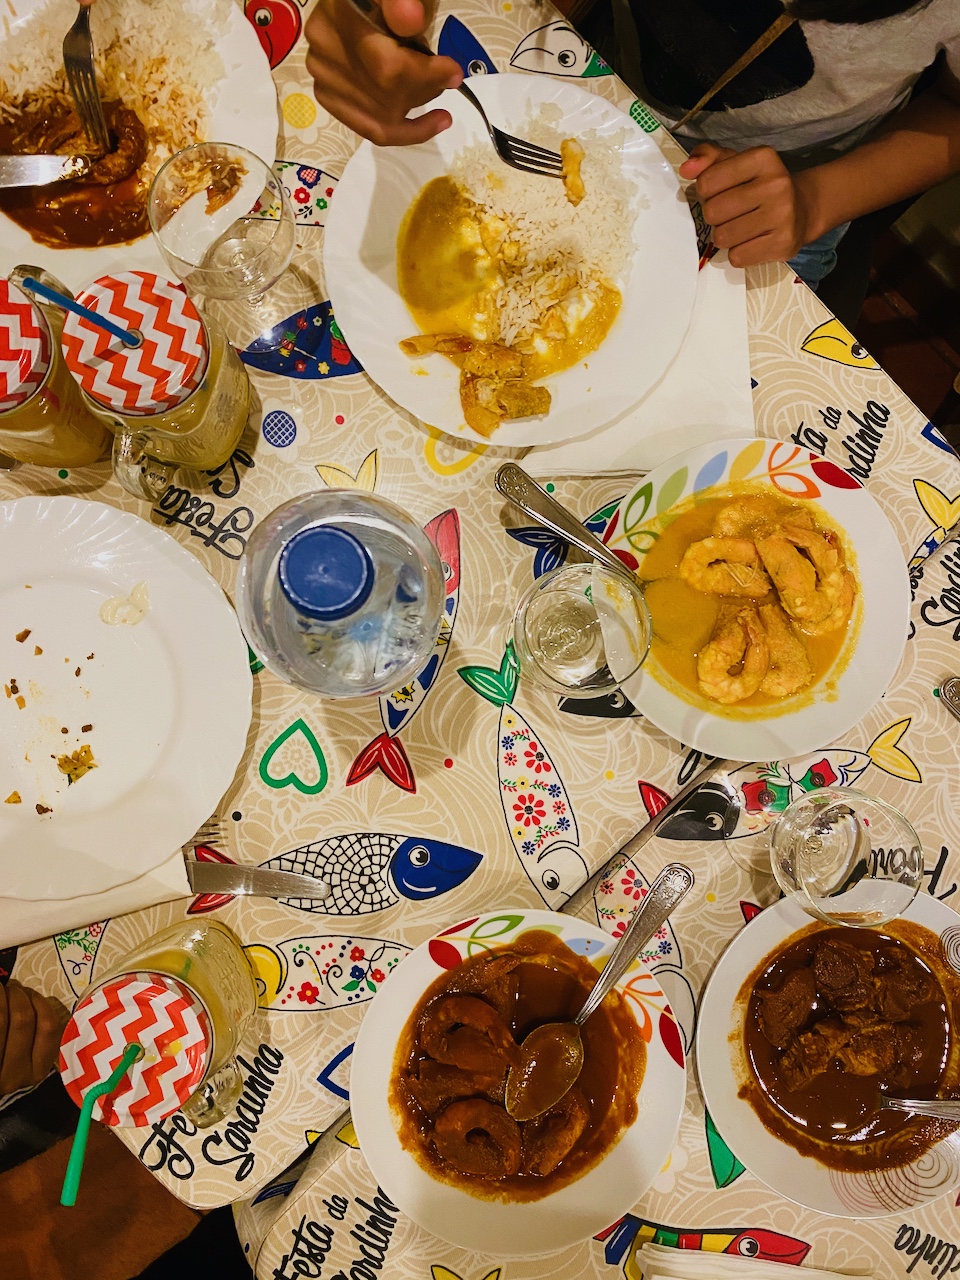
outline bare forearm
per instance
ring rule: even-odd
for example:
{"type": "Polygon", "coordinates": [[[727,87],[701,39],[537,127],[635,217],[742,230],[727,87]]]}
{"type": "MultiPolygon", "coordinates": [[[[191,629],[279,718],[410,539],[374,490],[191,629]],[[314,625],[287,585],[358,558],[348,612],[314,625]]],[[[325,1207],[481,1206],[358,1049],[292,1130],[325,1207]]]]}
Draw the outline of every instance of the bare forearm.
{"type": "Polygon", "coordinates": [[[809,211],[808,237],[813,240],[841,223],[918,194],[960,171],[960,104],[934,88],[923,94],[880,129],[877,133],[847,155],[796,175],[795,182],[809,211]]]}

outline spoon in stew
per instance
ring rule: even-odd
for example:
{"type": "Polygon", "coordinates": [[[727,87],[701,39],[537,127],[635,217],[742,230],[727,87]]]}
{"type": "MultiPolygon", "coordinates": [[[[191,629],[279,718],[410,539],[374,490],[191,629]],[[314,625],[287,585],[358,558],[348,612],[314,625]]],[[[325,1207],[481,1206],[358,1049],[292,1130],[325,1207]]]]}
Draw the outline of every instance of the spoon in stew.
{"type": "Polygon", "coordinates": [[[663,924],[694,883],[693,873],[684,864],[672,863],[663,868],[639,906],[580,1011],[572,1021],[547,1023],[530,1031],[519,1046],[519,1062],[508,1071],[505,1088],[505,1109],[515,1120],[524,1121],[532,1119],[548,1110],[563,1098],[579,1077],[583,1064],[583,1047],[580,1029],[618,982],[641,949],[663,924]]]}

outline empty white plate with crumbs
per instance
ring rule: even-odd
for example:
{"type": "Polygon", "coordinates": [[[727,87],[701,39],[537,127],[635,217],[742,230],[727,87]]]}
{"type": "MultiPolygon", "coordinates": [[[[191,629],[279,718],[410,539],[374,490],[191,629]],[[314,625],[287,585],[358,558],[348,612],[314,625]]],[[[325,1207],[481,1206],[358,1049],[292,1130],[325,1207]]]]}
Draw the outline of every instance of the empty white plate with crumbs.
{"type": "MultiPolygon", "coordinates": [[[[251,678],[246,647],[234,613],[218,585],[194,557],[165,532],[126,512],[95,502],[68,497],[32,497],[0,503],[0,895],[24,899],[66,898],[103,891],[137,878],[168,859],[211,814],[232,780],[243,753],[251,711],[251,678]],[[128,596],[143,582],[137,598],[148,604],[139,621],[108,624],[100,614],[109,601],[128,596]]],[[[119,610],[120,617],[136,618],[138,610],[119,610]]]]}

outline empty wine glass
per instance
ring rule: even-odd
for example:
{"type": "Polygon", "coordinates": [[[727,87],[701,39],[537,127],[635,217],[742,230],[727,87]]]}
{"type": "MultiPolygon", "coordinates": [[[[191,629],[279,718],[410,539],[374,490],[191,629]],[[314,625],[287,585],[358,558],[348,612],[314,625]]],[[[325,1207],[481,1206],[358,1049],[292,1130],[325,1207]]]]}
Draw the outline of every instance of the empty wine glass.
{"type": "Polygon", "coordinates": [[[154,238],[167,265],[191,293],[203,296],[205,310],[213,311],[235,345],[241,346],[271,330],[294,309],[277,285],[292,262],[296,231],[294,214],[280,178],[258,156],[233,144],[206,142],[186,148],[167,159],[154,178],[148,198],[148,214],[154,238]]]}
{"type": "Polygon", "coordinates": [[[786,808],[770,830],[770,858],[775,878],[785,894],[792,895],[805,912],[827,923],[867,927],[881,926],[903,914],[916,896],[923,876],[923,854],[919,838],[908,820],[888,803],[848,788],[825,787],[805,793],[786,808]]]}
{"type": "Polygon", "coordinates": [[[573,564],[539,577],[522,598],[515,613],[514,638],[521,674],[547,690],[568,697],[598,697],[613,692],[639,669],[648,654],[651,635],[650,615],[642,592],[630,576],[609,571],[596,564],[573,564]]]}

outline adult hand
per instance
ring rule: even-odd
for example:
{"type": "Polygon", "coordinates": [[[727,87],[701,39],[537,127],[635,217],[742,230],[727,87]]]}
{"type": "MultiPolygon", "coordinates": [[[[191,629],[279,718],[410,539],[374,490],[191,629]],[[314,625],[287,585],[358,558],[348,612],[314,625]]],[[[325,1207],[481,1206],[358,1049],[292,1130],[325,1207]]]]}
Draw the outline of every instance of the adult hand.
{"type": "Polygon", "coordinates": [[[738,267],[792,258],[802,246],[821,235],[827,228],[817,226],[815,221],[813,191],[804,174],[791,175],[776,152],[768,147],[753,148],[740,153],[708,143],[697,145],[678,170],[682,178],[696,178],[696,189],[706,220],[713,228],[713,240],[717,247],[728,249],[730,263],[738,267]]]}
{"type": "Polygon", "coordinates": [[[12,980],[5,987],[0,985],[0,1097],[38,1084],[48,1075],[56,1060],[61,1036],[68,1017],[64,1007],[12,980]]]}
{"type": "MultiPolygon", "coordinates": [[[[406,117],[411,110],[432,100],[444,89],[458,87],[464,76],[454,59],[423,54],[399,46],[393,39],[380,33],[345,0],[318,0],[304,28],[310,50],[305,64],[314,81],[315,97],[331,114],[358,133],[379,145],[408,145],[427,141],[451,125],[450,113],[436,109],[409,121],[406,117]]],[[[422,33],[427,21],[421,0],[382,0],[382,13],[391,31],[404,38],[422,33]]]]}

